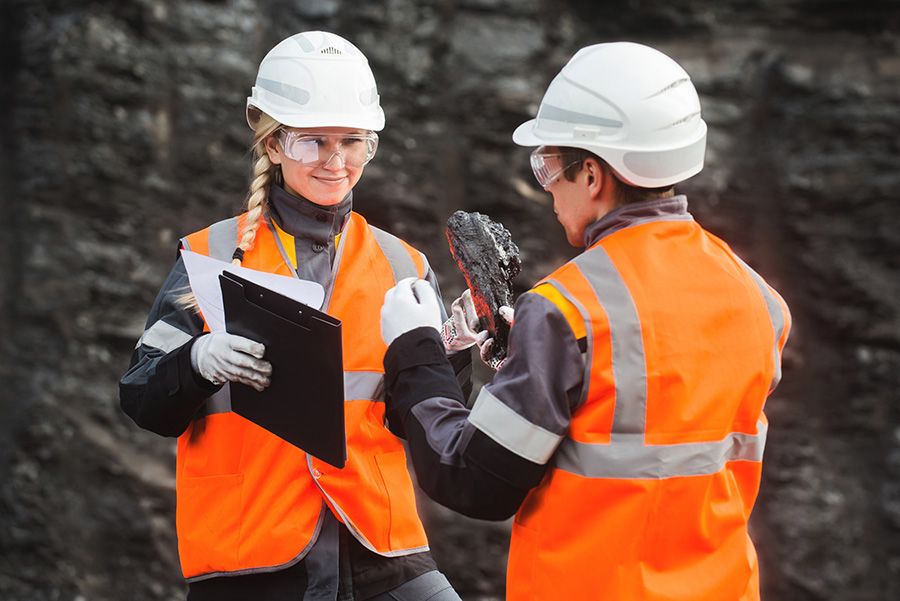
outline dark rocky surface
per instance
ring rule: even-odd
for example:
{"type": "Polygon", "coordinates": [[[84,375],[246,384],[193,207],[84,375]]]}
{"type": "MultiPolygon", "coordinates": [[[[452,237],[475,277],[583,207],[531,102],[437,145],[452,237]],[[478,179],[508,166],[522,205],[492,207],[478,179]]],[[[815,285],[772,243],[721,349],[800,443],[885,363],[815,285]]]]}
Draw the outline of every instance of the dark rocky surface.
{"type": "MultiPolygon", "coordinates": [[[[524,272],[515,280],[519,293],[573,254],[529,170],[526,150],[513,146],[510,132],[534,113],[546,84],[578,47],[590,43],[628,38],[655,46],[678,59],[694,77],[710,129],[707,169],[682,186],[697,220],[726,240],[784,294],[796,323],[781,385],[767,406],[771,424],[761,495],[750,524],[761,556],[763,597],[770,601],[868,601],[900,599],[900,204],[900,4],[895,0],[680,0],[303,0],[0,0],[0,291],[0,598],[14,600],[166,600],[183,598],[174,541],[173,441],[138,430],[117,408],[117,385],[181,235],[239,211],[249,174],[244,103],[260,59],[278,40],[303,29],[329,29],[352,39],[370,58],[388,118],[379,153],[357,188],[356,207],[375,224],[392,230],[428,252],[449,302],[464,286],[443,235],[447,217],[457,210],[481,212],[506,225],[520,249],[524,272]]],[[[464,520],[423,500],[422,506],[438,562],[467,600],[502,599],[508,525],[464,520]]]]}

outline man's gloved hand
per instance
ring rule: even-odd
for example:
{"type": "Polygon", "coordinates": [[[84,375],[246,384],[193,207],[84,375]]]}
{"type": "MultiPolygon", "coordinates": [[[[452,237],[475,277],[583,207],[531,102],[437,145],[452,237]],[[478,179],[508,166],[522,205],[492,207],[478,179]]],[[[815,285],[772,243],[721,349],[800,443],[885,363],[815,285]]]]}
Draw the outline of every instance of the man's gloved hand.
{"type": "Polygon", "coordinates": [[[386,293],[384,305],[381,310],[381,325],[382,337],[387,345],[391,344],[397,337],[416,328],[426,326],[435,328],[439,333],[441,329],[441,315],[440,306],[433,288],[428,282],[411,277],[400,281],[397,285],[386,293]]]}
{"type": "Polygon", "coordinates": [[[467,349],[476,344],[478,335],[477,331],[480,327],[480,322],[472,298],[471,291],[467,288],[460,297],[453,301],[451,305],[451,316],[444,322],[441,333],[442,340],[447,351],[459,351],[467,349]]]}
{"type": "Polygon", "coordinates": [[[218,331],[197,338],[191,349],[191,362],[193,369],[205,379],[217,385],[228,381],[239,382],[251,386],[259,392],[269,385],[272,368],[270,363],[262,359],[265,351],[264,345],[241,336],[234,335],[223,331],[218,331]]]}
{"type": "MultiPolygon", "coordinates": [[[[479,353],[483,362],[494,371],[498,371],[505,362],[506,358],[499,360],[495,358],[487,359],[491,355],[490,351],[494,343],[494,339],[489,337],[489,332],[483,331],[476,336],[476,343],[479,348],[479,353]]],[[[501,306],[498,310],[502,318],[511,326],[514,320],[514,308],[506,306],[501,306]]]]}

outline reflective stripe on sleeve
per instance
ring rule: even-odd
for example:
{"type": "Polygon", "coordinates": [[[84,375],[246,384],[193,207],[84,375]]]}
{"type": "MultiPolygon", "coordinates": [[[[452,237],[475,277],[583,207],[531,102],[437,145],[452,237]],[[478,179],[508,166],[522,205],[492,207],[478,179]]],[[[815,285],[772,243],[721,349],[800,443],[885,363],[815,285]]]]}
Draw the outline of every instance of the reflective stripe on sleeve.
{"type": "Polygon", "coordinates": [[[758,434],[730,433],[722,441],[645,446],[642,434],[629,434],[626,441],[620,436],[616,443],[607,445],[582,443],[566,438],[561,444],[554,458],[556,468],[578,475],[591,478],[644,479],[658,479],[716,474],[721,471],[728,462],[741,461],[761,462],[763,456],[768,426],[762,420],[757,423],[758,434]]]}
{"type": "Polygon", "coordinates": [[[563,437],[530,422],[503,403],[482,386],[468,420],[489,437],[508,450],[534,463],[544,465],[553,454],[563,437]]]}
{"type": "Polygon", "coordinates": [[[144,332],[138,341],[135,348],[137,348],[143,345],[161,350],[166,354],[186,344],[193,336],[183,331],[172,325],[161,320],[156,322],[144,332]]]}

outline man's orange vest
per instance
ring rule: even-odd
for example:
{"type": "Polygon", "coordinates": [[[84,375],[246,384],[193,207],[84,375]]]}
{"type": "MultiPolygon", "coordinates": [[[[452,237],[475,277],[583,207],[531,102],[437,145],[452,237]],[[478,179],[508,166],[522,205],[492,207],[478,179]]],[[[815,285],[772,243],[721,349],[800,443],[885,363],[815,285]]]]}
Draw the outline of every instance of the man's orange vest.
{"type": "Polygon", "coordinates": [[[584,394],[543,481],[527,498],[514,520],[506,591],[510,601],[564,599],[734,601],[759,599],[757,556],[746,525],[758,491],[767,425],[763,404],[780,377],[780,354],[788,333],[790,316],[781,298],[722,242],[688,219],[637,224],[602,238],[593,247],[543,280],[565,304],[574,330],[586,333],[588,343],[584,394]]]}
{"type": "MultiPolygon", "coordinates": [[[[341,470],[320,461],[231,411],[228,384],[207,401],[204,412],[177,440],[177,529],[180,559],[185,577],[193,581],[224,574],[270,571],[300,561],[314,542],[326,504],[364,546],[384,556],[399,556],[429,549],[416,507],[402,442],[384,427],[383,359],[386,349],[378,325],[385,292],[405,276],[425,277],[426,263],[420,253],[397,238],[368,225],[360,215],[351,213],[337,250],[338,269],[322,309],[342,321],[346,428],[348,462],[341,470]]],[[[186,249],[229,262],[246,219],[245,215],[218,223],[181,241],[186,249]]],[[[271,225],[262,220],[253,247],[244,257],[242,267],[289,276],[293,274],[271,225]]]]}

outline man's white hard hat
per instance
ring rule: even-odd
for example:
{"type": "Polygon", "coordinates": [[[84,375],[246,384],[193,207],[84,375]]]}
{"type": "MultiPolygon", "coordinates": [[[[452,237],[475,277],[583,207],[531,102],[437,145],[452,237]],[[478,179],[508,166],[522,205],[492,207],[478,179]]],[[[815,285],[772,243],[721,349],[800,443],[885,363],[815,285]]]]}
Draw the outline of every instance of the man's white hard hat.
{"type": "Polygon", "coordinates": [[[255,130],[261,110],[286,126],[302,128],[319,127],[343,127],[379,131],[384,128],[384,113],[380,106],[375,79],[364,53],[344,38],[328,32],[312,31],[296,34],[284,40],[269,51],[260,64],[255,84],[247,101],[247,117],[250,127],[255,130]]]}
{"type": "Polygon", "coordinates": [[[637,187],[654,188],[666,187],[690,178],[703,168],[707,127],[702,119],[699,98],[687,72],[670,57],[648,46],[630,42],[614,42],[588,46],[578,51],[549,85],[535,118],[520,125],[513,134],[514,142],[525,147],[547,145],[580,148],[592,152],[606,161],[623,181],[637,187]]]}

